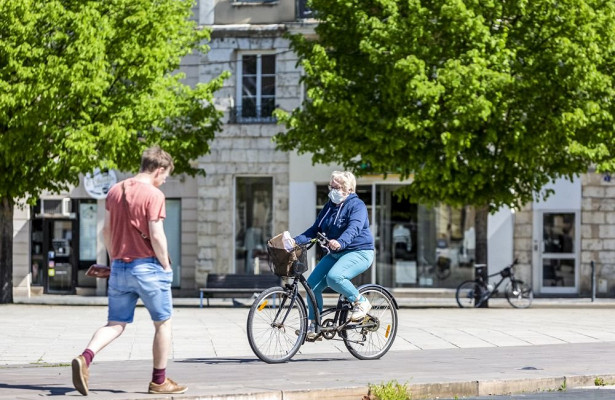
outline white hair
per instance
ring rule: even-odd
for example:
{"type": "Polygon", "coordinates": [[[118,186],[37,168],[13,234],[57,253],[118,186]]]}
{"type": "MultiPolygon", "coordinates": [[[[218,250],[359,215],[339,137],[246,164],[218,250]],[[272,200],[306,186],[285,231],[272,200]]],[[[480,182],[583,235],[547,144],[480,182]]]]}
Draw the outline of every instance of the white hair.
{"type": "Polygon", "coordinates": [[[331,175],[331,181],[335,181],[341,185],[347,192],[352,193],[356,193],[356,179],[353,173],[349,171],[333,171],[331,175]]]}

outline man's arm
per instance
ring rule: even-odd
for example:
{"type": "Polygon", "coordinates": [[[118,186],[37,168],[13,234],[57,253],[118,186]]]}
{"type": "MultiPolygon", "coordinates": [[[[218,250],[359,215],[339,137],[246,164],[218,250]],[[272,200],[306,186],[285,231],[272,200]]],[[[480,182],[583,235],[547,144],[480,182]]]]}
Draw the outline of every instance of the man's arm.
{"type": "Polygon", "coordinates": [[[156,221],[149,221],[149,228],[150,238],[152,246],[157,258],[162,266],[165,270],[171,269],[167,245],[167,239],[164,231],[163,224],[163,219],[160,219],[156,221]]]}

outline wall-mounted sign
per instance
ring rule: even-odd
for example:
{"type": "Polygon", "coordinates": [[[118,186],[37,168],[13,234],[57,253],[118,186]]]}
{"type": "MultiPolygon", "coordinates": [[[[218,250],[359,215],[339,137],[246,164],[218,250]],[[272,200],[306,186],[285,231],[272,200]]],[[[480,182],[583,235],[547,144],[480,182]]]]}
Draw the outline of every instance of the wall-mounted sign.
{"type": "Polygon", "coordinates": [[[94,199],[105,199],[110,188],[117,183],[117,178],[115,172],[112,170],[107,170],[101,171],[98,167],[91,173],[87,173],[84,177],[84,186],[87,193],[94,199]]]}

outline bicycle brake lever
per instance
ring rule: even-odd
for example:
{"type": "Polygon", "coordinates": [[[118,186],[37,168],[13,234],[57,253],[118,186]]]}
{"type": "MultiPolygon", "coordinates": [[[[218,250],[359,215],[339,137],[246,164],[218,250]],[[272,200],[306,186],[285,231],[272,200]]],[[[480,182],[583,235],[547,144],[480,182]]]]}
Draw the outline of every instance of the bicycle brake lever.
{"type": "Polygon", "coordinates": [[[320,246],[328,255],[331,251],[330,248],[328,246],[328,240],[327,242],[326,238],[323,238],[318,240],[320,246]]]}

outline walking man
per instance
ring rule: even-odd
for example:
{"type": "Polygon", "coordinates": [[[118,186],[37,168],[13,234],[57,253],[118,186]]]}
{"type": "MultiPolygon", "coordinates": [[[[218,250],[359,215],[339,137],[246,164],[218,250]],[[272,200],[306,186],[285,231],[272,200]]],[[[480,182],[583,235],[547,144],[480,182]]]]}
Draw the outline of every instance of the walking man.
{"type": "Polygon", "coordinates": [[[108,323],[96,331],[83,353],[72,360],[72,377],[75,388],[83,395],[88,395],[89,366],[97,353],[122,334],[127,324],[132,322],[137,301],[140,297],[149,312],[154,324],[155,332],[153,342],[153,372],[148,391],[154,394],[182,394],[188,389],[166,377],[166,369],[171,343],[172,295],[171,291],[172,271],[163,225],[163,221],[166,216],[164,195],[159,188],[173,170],[173,160],[169,154],[156,146],[145,150],[142,155],[140,171],[135,177],[123,181],[112,187],[107,196],[103,233],[106,248],[112,261],[108,290],[108,323]]]}

